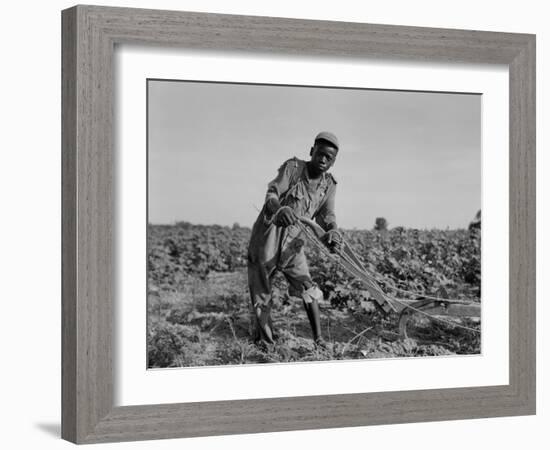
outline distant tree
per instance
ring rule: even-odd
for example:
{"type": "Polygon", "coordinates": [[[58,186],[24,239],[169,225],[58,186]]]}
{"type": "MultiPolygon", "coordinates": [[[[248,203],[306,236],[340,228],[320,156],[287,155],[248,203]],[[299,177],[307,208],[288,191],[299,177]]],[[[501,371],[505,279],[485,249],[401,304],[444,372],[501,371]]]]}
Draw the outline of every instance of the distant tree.
{"type": "Polygon", "coordinates": [[[469,223],[469,230],[480,229],[481,227],[481,210],[478,210],[473,221],[469,223]]]}
{"type": "Polygon", "coordinates": [[[379,217],[375,219],[375,224],[374,229],[378,231],[386,231],[388,227],[388,223],[386,219],[382,217],[379,217]]]}
{"type": "Polygon", "coordinates": [[[238,230],[240,228],[240,224],[237,222],[235,222],[232,227],[233,230],[238,230]]]}

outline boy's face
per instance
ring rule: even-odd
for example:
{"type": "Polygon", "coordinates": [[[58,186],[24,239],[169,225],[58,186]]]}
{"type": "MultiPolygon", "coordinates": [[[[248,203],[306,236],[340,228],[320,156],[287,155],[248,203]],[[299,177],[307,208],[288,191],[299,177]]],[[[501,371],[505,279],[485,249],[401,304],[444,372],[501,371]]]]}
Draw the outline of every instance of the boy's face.
{"type": "Polygon", "coordinates": [[[333,165],[335,161],[337,154],[338,150],[330,144],[323,141],[317,141],[310,151],[311,159],[311,163],[316,170],[320,173],[323,173],[329,170],[333,165]]]}

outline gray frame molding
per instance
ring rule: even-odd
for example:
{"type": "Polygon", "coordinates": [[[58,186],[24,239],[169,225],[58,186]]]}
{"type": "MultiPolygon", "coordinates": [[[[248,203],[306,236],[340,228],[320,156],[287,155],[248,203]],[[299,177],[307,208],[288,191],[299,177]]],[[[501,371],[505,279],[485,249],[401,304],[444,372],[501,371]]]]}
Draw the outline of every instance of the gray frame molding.
{"type": "Polygon", "coordinates": [[[244,16],[88,6],[77,6],[62,11],[62,437],[75,443],[87,443],[279,431],[534,414],[535,410],[535,35],[244,16]],[[228,401],[114,407],[112,356],[113,324],[113,169],[113,51],[116,43],[139,43],[202,49],[231,50],[363,58],[373,57],[497,64],[508,64],[510,81],[510,342],[510,384],[499,386],[228,401]]]}

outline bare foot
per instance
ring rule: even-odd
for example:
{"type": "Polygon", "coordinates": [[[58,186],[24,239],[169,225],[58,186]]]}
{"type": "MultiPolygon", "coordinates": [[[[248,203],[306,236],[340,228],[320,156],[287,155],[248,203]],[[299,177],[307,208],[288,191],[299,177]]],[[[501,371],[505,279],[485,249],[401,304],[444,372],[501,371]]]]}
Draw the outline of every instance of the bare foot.
{"type": "Polygon", "coordinates": [[[326,350],[327,348],[327,344],[323,338],[322,337],[318,337],[314,342],[316,348],[326,350]]]}

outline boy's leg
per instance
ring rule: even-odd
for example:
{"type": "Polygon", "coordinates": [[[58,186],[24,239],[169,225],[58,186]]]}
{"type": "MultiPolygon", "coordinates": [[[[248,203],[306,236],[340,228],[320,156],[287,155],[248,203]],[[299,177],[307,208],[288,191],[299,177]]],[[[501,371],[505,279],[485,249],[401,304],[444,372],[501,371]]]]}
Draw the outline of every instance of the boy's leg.
{"type": "Polygon", "coordinates": [[[306,258],[303,249],[296,254],[284,269],[283,272],[290,286],[290,295],[294,296],[301,297],[312,331],[313,339],[316,342],[322,340],[320,316],[319,302],[323,297],[322,291],[315,285],[310,276],[306,258]]]}
{"type": "Polygon", "coordinates": [[[274,340],[273,326],[270,312],[272,307],[271,286],[271,282],[269,274],[261,263],[251,263],[249,260],[248,267],[248,280],[251,302],[252,314],[254,326],[254,332],[253,337],[255,342],[262,341],[273,344],[274,340]]]}
{"type": "Polygon", "coordinates": [[[313,340],[317,342],[322,338],[320,317],[319,302],[319,297],[314,297],[320,294],[321,299],[322,297],[322,292],[315,286],[310,287],[310,288],[303,292],[302,297],[303,304],[309,319],[310,325],[312,329],[313,340]]]}

